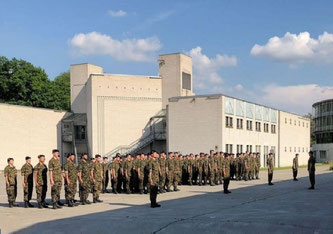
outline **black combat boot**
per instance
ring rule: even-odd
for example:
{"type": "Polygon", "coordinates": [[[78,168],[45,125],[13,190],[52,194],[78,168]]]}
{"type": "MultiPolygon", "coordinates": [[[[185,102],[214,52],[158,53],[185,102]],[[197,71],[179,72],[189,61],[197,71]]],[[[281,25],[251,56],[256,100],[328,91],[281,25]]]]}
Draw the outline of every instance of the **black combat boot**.
{"type": "Polygon", "coordinates": [[[100,197],[97,197],[96,200],[96,202],[100,203],[104,202],[98,198],[100,197]]]}
{"type": "Polygon", "coordinates": [[[93,203],[96,203],[96,198],[93,198],[93,203]]]}
{"type": "Polygon", "coordinates": [[[25,201],[24,204],[24,208],[28,208],[29,207],[28,202],[25,201]]]}
{"type": "Polygon", "coordinates": [[[52,207],[52,209],[56,210],[57,209],[57,205],[56,202],[53,202],[52,207]]]}
{"type": "Polygon", "coordinates": [[[40,209],[44,208],[42,206],[42,203],[40,202],[38,202],[38,208],[40,209]]]}
{"type": "Polygon", "coordinates": [[[12,208],[13,206],[12,202],[9,202],[9,208],[12,208]]]}
{"type": "Polygon", "coordinates": [[[64,205],[59,199],[57,203],[59,206],[64,206],[64,205]]]}
{"type": "Polygon", "coordinates": [[[33,207],[35,206],[31,204],[29,200],[28,202],[28,207],[32,208],[33,207]]]}
{"type": "Polygon", "coordinates": [[[68,200],[68,207],[73,207],[74,206],[71,200],[68,200]]]}
{"type": "Polygon", "coordinates": [[[151,206],[151,208],[156,208],[161,207],[161,205],[157,203],[152,203],[151,206]]]}
{"type": "Polygon", "coordinates": [[[42,207],[45,208],[49,208],[47,203],[43,202],[42,203],[42,207]]]}
{"type": "Polygon", "coordinates": [[[86,203],[84,199],[81,200],[81,205],[86,205],[86,203]]]}
{"type": "Polygon", "coordinates": [[[77,200],[72,200],[72,204],[75,206],[78,206],[79,204],[78,205],[77,200]]]}
{"type": "Polygon", "coordinates": [[[175,192],[180,191],[176,186],[174,189],[175,192]]]}

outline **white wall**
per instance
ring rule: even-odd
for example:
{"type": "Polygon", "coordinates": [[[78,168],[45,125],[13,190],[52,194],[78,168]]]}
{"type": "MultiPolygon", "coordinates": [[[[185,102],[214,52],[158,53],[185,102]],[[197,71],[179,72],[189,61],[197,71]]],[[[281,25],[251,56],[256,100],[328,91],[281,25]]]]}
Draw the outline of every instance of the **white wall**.
{"type": "Polygon", "coordinates": [[[32,156],[32,164],[36,164],[38,161],[37,155],[41,154],[46,155],[46,160],[50,159],[52,149],[58,148],[60,151],[61,143],[61,126],[60,122],[66,113],[62,111],[56,111],[47,109],[27,107],[14,105],[0,104],[0,170],[3,170],[7,163],[7,157],[14,157],[14,163],[17,169],[20,169],[25,162],[25,156],[32,156]]]}
{"type": "Polygon", "coordinates": [[[192,153],[209,152],[210,149],[217,150],[221,150],[222,144],[221,126],[222,122],[221,118],[222,114],[222,98],[220,97],[213,99],[209,99],[205,97],[196,97],[192,98],[187,98],[175,99],[169,99],[168,110],[168,121],[167,126],[168,130],[167,137],[168,151],[178,151],[184,154],[192,153]]]}
{"type": "Polygon", "coordinates": [[[310,150],[310,123],[309,119],[293,114],[283,111],[279,111],[280,132],[279,136],[280,150],[280,166],[292,166],[292,160],[296,153],[299,153],[299,164],[303,165],[307,164],[308,157],[308,153],[310,150]]]}
{"type": "Polygon", "coordinates": [[[88,130],[91,129],[92,138],[91,147],[92,154],[106,154],[120,145],[128,145],[141,137],[144,133],[143,131],[148,123],[150,118],[156,114],[162,109],[161,88],[161,79],[156,77],[141,76],[121,75],[103,74],[105,75],[92,75],[87,85],[91,85],[91,102],[91,112],[87,113],[88,117],[88,130]]]}

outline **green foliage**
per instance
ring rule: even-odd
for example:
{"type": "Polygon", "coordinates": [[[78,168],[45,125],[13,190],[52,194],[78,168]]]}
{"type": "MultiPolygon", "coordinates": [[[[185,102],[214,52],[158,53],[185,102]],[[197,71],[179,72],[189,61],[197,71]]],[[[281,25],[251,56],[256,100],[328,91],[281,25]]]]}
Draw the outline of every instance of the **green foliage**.
{"type": "Polygon", "coordinates": [[[333,163],[332,161],[329,165],[329,170],[333,170],[333,163]]]}
{"type": "Polygon", "coordinates": [[[70,110],[70,85],[69,72],[61,73],[54,81],[50,81],[46,73],[42,68],[36,67],[27,61],[15,59],[9,60],[5,57],[0,57],[0,102],[5,102],[5,103],[29,106],[63,110],[70,110]]]}

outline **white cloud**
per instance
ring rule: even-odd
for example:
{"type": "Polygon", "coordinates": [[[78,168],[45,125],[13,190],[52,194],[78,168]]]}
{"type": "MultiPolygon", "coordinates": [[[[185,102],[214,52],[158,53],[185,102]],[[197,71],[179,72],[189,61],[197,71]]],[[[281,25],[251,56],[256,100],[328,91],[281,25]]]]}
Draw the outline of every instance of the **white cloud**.
{"type": "Polygon", "coordinates": [[[333,98],[333,86],[320,86],[316,84],[301,85],[289,86],[281,86],[272,84],[267,86],[262,89],[262,93],[258,92],[256,94],[255,101],[260,104],[264,104],[284,110],[301,114],[306,114],[311,112],[312,104],[318,101],[333,98]]]}
{"type": "Polygon", "coordinates": [[[299,33],[298,35],[287,32],[283,37],[277,37],[277,36],[270,38],[268,42],[264,45],[255,44],[251,50],[251,55],[255,56],[268,58],[276,61],[289,63],[289,64],[293,65],[306,62],[327,63],[333,63],[333,34],[325,32],[316,39],[310,38],[310,33],[306,32],[299,33]]]}
{"type": "Polygon", "coordinates": [[[237,66],[237,58],[234,56],[223,55],[217,54],[215,58],[210,58],[206,55],[202,53],[202,47],[197,47],[192,49],[188,53],[192,58],[193,63],[194,75],[194,85],[196,89],[201,90],[217,91],[221,91],[221,87],[216,87],[222,83],[223,83],[223,78],[219,75],[219,71],[220,71],[222,67],[233,66],[237,66]]]}
{"type": "Polygon", "coordinates": [[[157,37],[153,37],[141,39],[134,39],[116,40],[107,35],[96,32],[91,32],[86,34],[82,33],[76,34],[73,38],[69,40],[69,44],[76,53],[80,55],[108,55],[119,61],[137,61],[139,62],[152,61],[155,56],[155,54],[162,46],[158,38],[157,37]]]}
{"type": "Polygon", "coordinates": [[[122,10],[115,11],[113,10],[109,10],[108,13],[110,16],[115,17],[123,17],[127,16],[127,12],[126,12],[122,10]]]}

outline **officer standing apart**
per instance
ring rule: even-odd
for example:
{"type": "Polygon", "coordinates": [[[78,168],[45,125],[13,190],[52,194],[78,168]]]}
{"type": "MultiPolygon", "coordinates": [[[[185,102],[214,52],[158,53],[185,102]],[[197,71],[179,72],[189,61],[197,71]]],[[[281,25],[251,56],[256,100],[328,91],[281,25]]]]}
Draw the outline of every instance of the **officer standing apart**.
{"type": "Polygon", "coordinates": [[[25,156],[26,163],[22,166],[21,171],[22,180],[22,184],[24,195],[24,207],[26,208],[31,207],[35,207],[30,203],[31,197],[32,199],[33,183],[33,167],[31,164],[31,157],[27,156],[26,158],[25,156]]]}
{"type": "Polygon", "coordinates": [[[296,154],[294,159],[293,160],[292,170],[293,172],[293,179],[294,181],[298,181],[297,177],[298,169],[298,158],[299,154],[296,154]]]}
{"type": "Polygon", "coordinates": [[[268,175],[268,185],[275,185],[272,182],[273,175],[274,165],[273,158],[273,154],[271,153],[269,153],[267,161],[268,175]]]}
{"type": "Polygon", "coordinates": [[[153,208],[160,207],[160,206],[157,202],[157,197],[159,181],[159,174],[160,170],[158,160],[158,154],[154,151],[152,155],[153,156],[152,159],[151,163],[149,165],[149,172],[150,190],[150,195],[151,207],[153,208]]]}
{"type": "Polygon", "coordinates": [[[308,164],[309,180],[310,178],[311,187],[309,187],[309,189],[314,190],[315,180],[315,166],[316,160],[314,156],[312,151],[310,151],[309,154],[310,158],[309,156],[308,164]]]}
{"type": "Polygon", "coordinates": [[[9,206],[10,208],[14,207],[18,207],[19,205],[15,203],[15,202],[17,195],[17,171],[14,165],[14,159],[12,158],[8,158],[7,161],[8,165],[5,167],[4,172],[5,179],[6,183],[6,189],[8,198],[9,206]]]}

